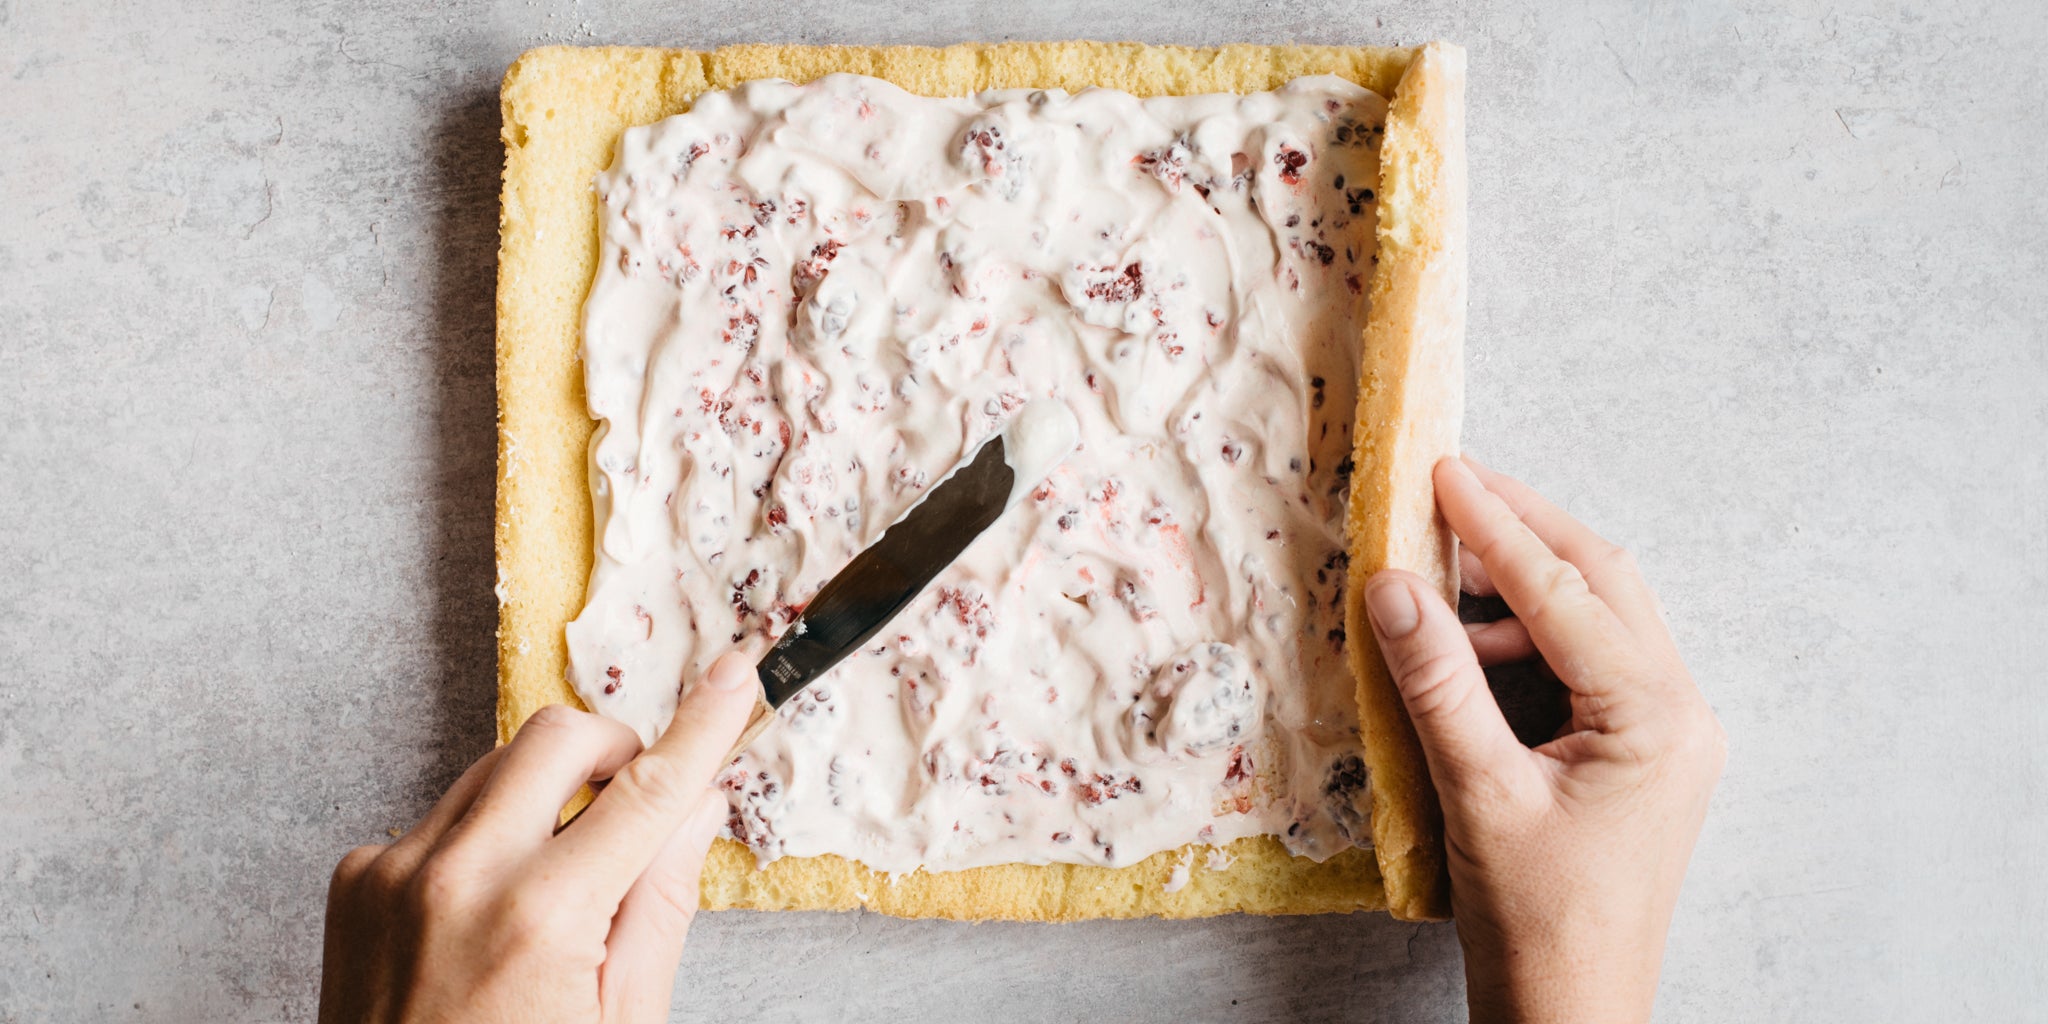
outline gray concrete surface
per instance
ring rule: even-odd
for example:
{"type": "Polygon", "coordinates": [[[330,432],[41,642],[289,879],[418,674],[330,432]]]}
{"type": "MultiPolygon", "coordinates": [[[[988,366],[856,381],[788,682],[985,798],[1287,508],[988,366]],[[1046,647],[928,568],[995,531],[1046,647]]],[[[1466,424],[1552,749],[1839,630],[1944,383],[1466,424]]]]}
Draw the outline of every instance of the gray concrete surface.
{"type": "MultiPolygon", "coordinates": [[[[315,1008],[323,884],[337,854],[411,820],[491,738],[492,304],[499,73],[523,48],[546,42],[949,41],[1083,36],[1197,43],[1461,41],[1471,49],[1473,276],[1469,445],[1640,552],[1734,748],[1671,938],[1658,1014],[1663,1020],[2038,1020],[2048,1002],[2048,718],[2040,685],[2048,643],[2048,9],[2038,3],[1293,3],[600,3],[0,2],[0,1021],[306,1020],[315,1008]]],[[[726,915],[700,921],[679,989],[675,1020],[1449,1020],[1463,1014],[1455,932],[1371,917],[1034,927],[905,923],[868,915],[726,915]]]]}

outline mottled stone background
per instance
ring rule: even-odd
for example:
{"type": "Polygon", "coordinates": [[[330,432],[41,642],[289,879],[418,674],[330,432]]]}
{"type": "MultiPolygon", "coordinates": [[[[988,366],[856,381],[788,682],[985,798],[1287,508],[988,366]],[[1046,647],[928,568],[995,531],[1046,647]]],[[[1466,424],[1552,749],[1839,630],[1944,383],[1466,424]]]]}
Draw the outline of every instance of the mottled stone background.
{"type": "MultiPolygon", "coordinates": [[[[0,1021],[307,1020],[315,1008],[322,888],[338,853],[408,822],[492,739],[492,301],[501,70],[536,43],[918,42],[1087,37],[1157,41],[1461,42],[1471,49],[1472,279],[1469,445],[1639,551],[1733,748],[1671,937],[1659,1013],[1667,1020],[2037,1020],[2048,1002],[2048,763],[2042,663],[2048,652],[2048,7],[2038,3],[1317,2],[635,3],[0,1],[0,1021]]],[[[726,915],[700,921],[679,990],[676,1020],[1448,1020],[1463,1013],[1454,930],[1356,918],[975,927],[851,915],[726,915]]]]}

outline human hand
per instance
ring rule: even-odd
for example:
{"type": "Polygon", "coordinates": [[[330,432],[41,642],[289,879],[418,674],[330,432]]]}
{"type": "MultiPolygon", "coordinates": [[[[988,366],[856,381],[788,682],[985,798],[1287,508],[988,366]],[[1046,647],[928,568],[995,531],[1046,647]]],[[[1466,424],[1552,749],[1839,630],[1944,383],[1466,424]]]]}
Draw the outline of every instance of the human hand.
{"type": "Polygon", "coordinates": [[[1456,458],[1445,458],[1433,472],[1439,509],[1465,546],[1460,562],[1468,591],[1503,597],[1515,617],[1467,628],[1427,583],[1410,573],[1386,570],[1368,580],[1367,606],[1376,637],[1413,720],[1443,807],[1453,910],[1465,956],[1470,1012],[1474,1021],[1641,1021],[1649,1019],[1669,919],[1712,791],[1725,760],[1725,736],[1680,659],[1653,595],[1627,551],[1605,541],[1518,481],[1456,458]],[[1569,691],[1571,717],[1554,739],[1531,750],[1517,741],[1489,689],[1481,667],[1540,656],[1569,691]]]}
{"type": "Polygon", "coordinates": [[[698,905],[698,882],[709,841],[727,815],[727,801],[710,786],[754,708],[758,683],[748,659],[730,653],[684,694],[665,734],[645,751],[631,728],[557,704],[532,715],[511,742],[476,761],[416,827],[391,845],[355,848],[336,867],[329,892],[320,1012],[322,1024],[401,1021],[608,1022],[666,1020],[685,934],[698,905]],[[609,785],[571,826],[556,832],[561,809],[583,783],[607,779],[609,785]]]}

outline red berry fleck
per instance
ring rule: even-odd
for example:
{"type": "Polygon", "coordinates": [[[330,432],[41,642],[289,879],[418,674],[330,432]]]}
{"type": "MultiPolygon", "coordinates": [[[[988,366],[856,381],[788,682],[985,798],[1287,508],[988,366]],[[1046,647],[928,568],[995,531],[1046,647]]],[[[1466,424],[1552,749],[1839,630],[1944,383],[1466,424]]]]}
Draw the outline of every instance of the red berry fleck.
{"type": "Polygon", "coordinates": [[[1108,302],[1128,302],[1136,298],[1143,286],[1143,272],[1140,264],[1135,262],[1124,267],[1118,276],[1089,285],[1084,292],[1088,298],[1108,302]]]}
{"type": "Polygon", "coordinates": [[[950,609],[961,625],[969,627],[978,638],[986,639],[994,624],[993,619],[994,613],[985,596],[970,593],[963,588],[941,586],[938,590],[940,608],[950,609]]]}
{"type": "Polygon", "coordinates": [[[1252,766],[1243,746],[1232,747],[1230,760],[1227,766],[1224,778],[1225,783],[1233,783],[1248,779],[1252,770],[1252,766]]]}
{"type": "Polygon", "coordinates": [[[1282,144],[1274,158],[1274,163],[1280,167],[1279,174],[1281,181],[1289,185],[1299,184],[1301,178],[1301,171],[1308,161],[1307,154],[1282,144]]]}

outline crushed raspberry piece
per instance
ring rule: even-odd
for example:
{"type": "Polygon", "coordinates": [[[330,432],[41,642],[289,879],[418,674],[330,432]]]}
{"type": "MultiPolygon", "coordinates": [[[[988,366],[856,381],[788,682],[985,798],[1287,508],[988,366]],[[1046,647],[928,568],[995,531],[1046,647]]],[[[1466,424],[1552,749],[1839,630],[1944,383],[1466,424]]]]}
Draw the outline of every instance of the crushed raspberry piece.
{"type": "Polygon", "coordinates": [[[727,327],[722,333],[722,340],[727,344],[736,345],[744,351],[751,350],[758,336],[760,323],[758,315],[751,310],[742,310],[739,315],[729,318],[727,327]]]}
{"type": "Polygon", "coordinates": [[[1190,144],[1183,138],[1176,140],[1169,146],[1143,153],[1133,158],[1132,163],[1145,173],[1160,181],[1171,192],[1178,192],[1186,177],[1186,165],[1192,154],[1190,144]]]}
{"type": "Polygon", "coordinates": [[[989,180],[976,185],[990,190],[1004,199],[1013,200],[1020,196],[1024,181],[1025,164],[1020,154],[1010,146],[998,121],[992,116],[981,118],[970,124],[963,136],[957,155],[960,165],[970,173],[978,172],[989,180]]]}
{"type": "Polygon", "coordinates": [[[1250,757],[1242,746],[1232,747],[1224,776],[1224,783],[1229,784],[1241,782],[1250,778],[1253,768],[1250,757]]]}
{"type": "Polygon", "coordinates": [[[985,595],[970,593],[964,588],[941,586],[938,590],[939,607],[951,611],[961,625],[969,627],[977,638],[986,639],[994,624],[994,613],[985,595]]]}
{"type": "Polygon", "coordinates": [[[760,569],[754,569],[741,581],[733,584],[733,591],[731,601],[738,618],[743,620],[755,612],[746,597],[746,591],[758,585],[760,581],[760,569]]]}
{"type": "MultiPolygon", "coordinates": [[[[1088,298],[1098,301],[1116,303],[1132,301],[1142,292],[1144,278],[1141,263],[1134,262],[1123,267],[1119,275],[1088,285],[1083,292],[1088,298]]],[[[1100,268],[1105,273],[1114,271],[1113,267],[1100,268]]]]}
{"type": "Polygon", "coordinates": [[[1301,172],[1309,160],[1306,154],[1282,143],[1274,157],[1274,163],[1280,167],[1279,176],[1281,181],[1289,185],[1299,184],[1301,180],[1301,172]]]}
{"type": "Polygon", "coordinates": [[[793,280],[799,292],[805,292],[824,277],[831,262],[836,258],[841,247],[841,242],[829,239],[814,246],[808,258],[798,262],[792,270],[793,280]]]}
{"type": "Polygon", "coordinates": [[[609,680],[602,691],[608,695],[614,693],[622,687],[622,668],[615,665],[607,668],[605,673],[609,680]]]}
{"type": "Polygon", "coordinates": [[[1077,784],[1076,789],[1084,803],[1092,806],[1116,799],[1127,793],[1142,793],[1143,788],[1141,780],[1134,774],[1119,778],[1111,773],[1093,773],[1091,780],[1077,784]]]}

